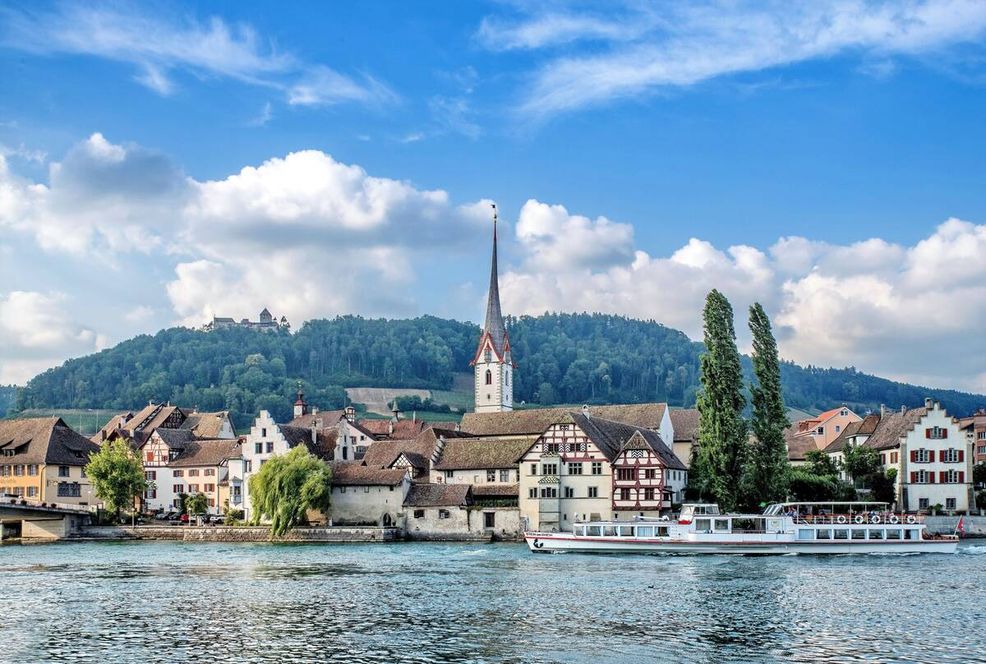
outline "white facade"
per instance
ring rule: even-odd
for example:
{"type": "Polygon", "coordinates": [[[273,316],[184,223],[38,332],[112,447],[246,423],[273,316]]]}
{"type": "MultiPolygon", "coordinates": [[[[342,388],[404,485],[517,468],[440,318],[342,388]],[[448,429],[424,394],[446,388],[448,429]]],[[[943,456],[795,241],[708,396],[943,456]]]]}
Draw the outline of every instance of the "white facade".
{"type": "Polygon", "coordinates": [[[479,485],[486,484],[496,484],[507,485],[519,483],[519,473],[518,468],[514,468],[494,469],[466,469],[444,470],[432,470],[430,482],[434,483],[479,485]]]}
{"type": "Polygon", "coordinates": [[[406,474],[399,484],[390,486],[372,485],[351,485],[333,486],[331,493],[331,518],[333,525],[361,525],[374,524],[380,526],[397,526],[403,510],[403,504],[411,485],[410,476],[406,474]]]}
{"type": "Polygon", "coordinates": [[[898,492],[903,508],[908,511],[926,510],[937,505],[947,511],[967,511],[970,507],[970,496],[972,488],[972,446],[959,425],[938,403],[934,402],[924,417],[904,436],[899,450],[881,450],[881,457],[886,467],[898,468],[898,492]]]}
{"type": "Polygon", "coordinates": [[[252,516],[249,489],[249,479],[253,473],[258,472],[263,463],[274,456],[285,454],[290,450],[290,446],[280,429],[268,411],[262,410],[254,422],[242,445],[242,487],[244,516],[248,521],[252,516]]]}
{"type": "Polygon", "coordinates": [[[487,338],[484,346],[479,354],[474,366],[475,372],[475,413],[509,411],[513,410],[512,385],[512,365],[509,358],[509,351],[505,354],[507,358],[499,358],[493,347],[492,342],[487,338]]]}

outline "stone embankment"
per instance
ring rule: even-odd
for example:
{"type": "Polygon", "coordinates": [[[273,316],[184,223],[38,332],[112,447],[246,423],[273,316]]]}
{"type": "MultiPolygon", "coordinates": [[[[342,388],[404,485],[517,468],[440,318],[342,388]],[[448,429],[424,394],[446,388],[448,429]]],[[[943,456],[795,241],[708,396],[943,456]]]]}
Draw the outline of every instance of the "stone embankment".
{"type": "MultiPolygon", "coordinates": [[[[936,534],[953,534],[960,518],[959,516],[928,516],[925,520],[928,532],[936,534]]],[[[966,537],[986,537],[986,516],[967,516],[961,517],[963,520],[963,527],[966,537]]]]}
{"type": "Polygon", "coordinates": [[[262,527],[214,526],[150,526],[92,526],[84,528],[79,536],[73,539],[102,540],[166,540],[192,542],[387,542],[399,539],[399,530],[395,528],[367,527],[318,527],[294,528],[281,537],[272,541],[269,528],[262,527]]]}

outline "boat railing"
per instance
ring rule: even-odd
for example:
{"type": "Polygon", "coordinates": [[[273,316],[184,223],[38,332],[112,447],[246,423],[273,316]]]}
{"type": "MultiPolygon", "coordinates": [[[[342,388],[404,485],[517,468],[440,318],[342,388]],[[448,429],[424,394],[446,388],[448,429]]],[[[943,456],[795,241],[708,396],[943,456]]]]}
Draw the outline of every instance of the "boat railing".
{"type": "Polygon", "coordinates": [[[801,525],[860,525],[864,524],[881,525],[887,524],[892,525],[912,525],[924,523],[924,516],[891,512],[873,512],[861,513],[809,515],[798,515],[793,517],[795,523],[801,525]]]}

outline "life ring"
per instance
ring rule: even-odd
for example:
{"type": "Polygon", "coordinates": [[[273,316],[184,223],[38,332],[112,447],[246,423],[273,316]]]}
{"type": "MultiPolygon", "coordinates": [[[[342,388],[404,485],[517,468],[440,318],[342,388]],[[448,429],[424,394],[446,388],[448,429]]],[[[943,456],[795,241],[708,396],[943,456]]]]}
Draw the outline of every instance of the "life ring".
{"type": "Polygon", "coordinates": [[[912,515],[908,515],[907,518],[907,522],[908,524],[912,524],[916,522],[916,518],[912,515]]]}
{"type": "Polygon", "coordinates": [[[892,515],[888,518],[888,522],[892,524],[896,524],[899,523],[899,519],[896,515],[892,515]]]}
{"type": "Polygon", "coordinates": [[[871,523],[876,524],[882,523],[881,522],[881,517],[878,515],[874,515],[871,519],[871,523]]]}
{"type": "Polygon", "coordinates": [[[854,522],[857,524],[862,524],[865,522],[865,518],[861,515],[856,515],[858,516],[854,517],[854,522]]]}
{"type": "Polygon", "coordinates": [[[837,518],[837,522],[840,524],[845,524],[846,522],[846,517],[843,515],[839,515],[837,518]]]}

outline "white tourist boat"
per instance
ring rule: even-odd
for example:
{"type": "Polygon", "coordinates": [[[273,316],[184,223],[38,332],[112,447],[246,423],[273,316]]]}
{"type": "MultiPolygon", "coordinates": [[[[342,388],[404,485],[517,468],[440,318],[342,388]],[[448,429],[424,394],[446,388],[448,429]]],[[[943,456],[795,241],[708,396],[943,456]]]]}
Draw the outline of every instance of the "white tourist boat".
{"type": "Polygon", "coordinates": [[[525,541],[533,552],[559,552],[717,554],[773,554],[806,553],[810,554],[956,552],[958,538],[953,535],[928,535],[921,516],[891,512],[886,503],[860,502],[796,502],[770,505],[762,514],[721,514],[716,504],[685,504],[677,520],[638,517],[632,520],[580,522],[574,525],[572,532],[525,532],[525,541]]]}

